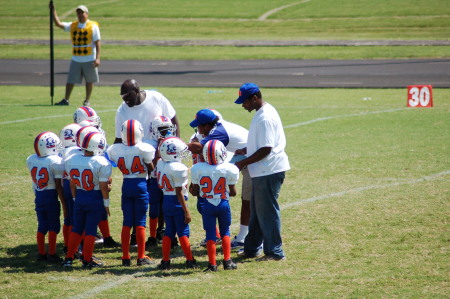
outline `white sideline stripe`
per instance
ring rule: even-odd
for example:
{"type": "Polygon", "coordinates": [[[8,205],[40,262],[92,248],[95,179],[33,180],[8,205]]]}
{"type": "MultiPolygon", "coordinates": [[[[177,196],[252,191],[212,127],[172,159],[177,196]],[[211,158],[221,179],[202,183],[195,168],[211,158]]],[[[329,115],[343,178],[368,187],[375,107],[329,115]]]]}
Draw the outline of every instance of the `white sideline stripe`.
{"type": "Polygon", "coordinates": [[[294,202],[288,203],[281,205],[281,210],[287,209],[296,206],[307,203],[311,203],[319,200],[328,199],[333,197],[337,197],[353,193],[376,189],[381,189],[403,185],[419,183],[427,181],[431,181],[439,178],[446,175],[450,175],[450,170],[445,171],[416,179],[405,181],[392,183],[388,184],[378,185],[373,185],[351,189],[349,190],[333,193],[323,195],[299,200],[294,202]]]}
{"type": "Polygon", "coordinates": [[[373,114],[377,114],[382,113],[399,111],[404,110],[409,110],[409,108],[395,108],[397,109],[393,109],[385,110],[368,112],[351,114],[345,115],[331,116],[327,117],[323,117],[295,124],[284,126],[284,128],[290,128],[311,124],[317,122],[326,120],[342,118],[359,116],[363,116],[373,114]]]}
{"type": "MultiPolygon", "coordinates": [[[[10,121],[2,122],[0,122],[0,125],[16,123],[25,122],[35,120],[51,118],[67,117],[71,117],[74,115],[72,114],[64,114],[62,115],[55,115],[45,116],[33,118],[22,119],[10,121]]],[[[108,112],[117,111],[117,109],[109,109],[111,110],[95,111],[98,113],[108,112]]]]}
{"type": "Polygon", "coordinates": [[[258,18],[258,21],[262,21],[266,20],[269,16],[279,11],[287,8],[293,6],[305,3],[310,1],[312,0],[306,0],[299,2],[290,4],[288,5],[282,6],[271,10],[265,13],[258,18]]]}
{"type": "MultiPolygon", "coordinates": [[[[98,3],[89,4],[88,6],[88,10],[93,6],[105,4],[117,2],[120,0],[110,0],[112,1],[96,2],[98,3]]],[[[68,16],[74,12],[75,12],[76,8],[69,10],[64,13],[60,18],[61,19],[67,18],[68,16]]]]}
{"type": "MultiPolygon", "coordinates": [[[[130,279],[141,277],[147,273],[144,272],[138,272],[133,274],[122,276],[118,279],[113,280],[105,283],[97,287],[95,287],[81,294],[76,295],[68,298],[80,299],[85,298],[94,297],[102,292],[118,286],[129,281],[130,279]]],[[[171,277],[164,278],[151,277],[144,278],[146,282],[157,282],[155,283],[173,281],[185,283],[188,282],[197,282],[201,279],[197,279],[187,278],[187,279],[176,277],[171,278],[171,277]]]]}

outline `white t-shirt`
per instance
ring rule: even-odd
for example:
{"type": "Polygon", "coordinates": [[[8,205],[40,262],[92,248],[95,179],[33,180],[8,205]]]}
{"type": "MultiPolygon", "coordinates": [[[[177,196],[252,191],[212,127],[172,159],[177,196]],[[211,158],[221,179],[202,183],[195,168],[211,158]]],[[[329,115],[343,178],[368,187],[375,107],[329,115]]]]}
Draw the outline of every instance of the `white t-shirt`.
{"type": "Polygon", "coordinates": [[[55,179],[61,179],[64,171],[64,167],[62,162],[62,158],[57,155],[52,155],[44,157],[38,157],[35,153],[27,158],[27,166],[31,174],[33,181],[32,186],[34,191],[40,191],[47,190],[56,189],[55,179]]]}
{"type": "MultiPolygon", "coordinates": [[[[94,61],[96,57],[96,51],[95,42],[101,39],[99,27],[95,24],[93,24],[92,29],[93,30],[92,35],[92,55],[82,56],[77,56],[73,55],[71,60],[82,63],[87,62],[94,61]]],[[[74,22],[62,22],[64,29],[65,32],[70,32],[71,24],[74,22]]],[[[76,27],[81,29],[86,27],[86,23],[78,23],[78,27],[76,27]]]]}
{"type": "Polygon", "coordinates": [[[150,145],[146,143],[141,142],[133,146],[128,146],[121,143],[114,144],[108,148],[107,153],[109,158],[117,164],[117,166],[122,173],[125,178],[148,178],[148,169],[146,165],[151,163],[154,157],[155,153],[155,148],[150,145]]]}
{"type": "Polygon", "coordinates": [[[150,122],[157,116],[163,115],[171,119],[176,115],[176,111],[170,103],[169,100],[160,93],[154,90],[144,90],[146,97],[143,103],[133,107],[129,107],[124,101],[119,107],[116,114],[115,126],[116,130],[116,138],[121,138],[121,127],[124,121],[131,119],[137,120],[142,124],[144,131],[144,135],[143,139],[152,139],[150,129],[150,122]]]}
{"type": "Polygon", "coordinates": [[[247,151],[247,157],[249,157],[259,149],[263,147],[271,147],[272,149],[269,155],[257,162],[248,165],[248,169],[251,177],[256,177],[265,176],[289,170],[290,167],[287,155],[285,152],[286,140],[281,120],[275,108],[268,103],[265,103],[255,114],[251,122],[248,136],[247,151]]]}
{"type": "Polygon", "coordinates": [[[222,199],[229,200],[229,194],[228,185],[235,185],[239,178],[239,169],[234,164],[226,163],[215,165],[209,165],[208,163],[202,162],[194,165],[191,169],[191,182],[200,186],[199,195],[215,206],[219,205],[222,199]]]}
{"type": "Polygon", "coordinates": [[[77,189],[82,189],[86,191],[96,190],[100,190],[99,182],[107,182],[112,173],[112,166],[106,158],[102,156],[95,156],[87,157],[83,155],[72,155],[66,160],[65,165],[65,169],[68,174],[72,180],[76,180],[80,182],[80,185],[77,185],[77,189]]]}
{"type": "Polygon", "coordinates": [[[175,187],[182,187],[182,194],[187,197],[188,173],[188,169],[183,163],[179,162],[165,162],[161,159],[159,159],[157,165],[157,178],[159,187],[160,187],[165,195],[176,195],[175,187]]]}

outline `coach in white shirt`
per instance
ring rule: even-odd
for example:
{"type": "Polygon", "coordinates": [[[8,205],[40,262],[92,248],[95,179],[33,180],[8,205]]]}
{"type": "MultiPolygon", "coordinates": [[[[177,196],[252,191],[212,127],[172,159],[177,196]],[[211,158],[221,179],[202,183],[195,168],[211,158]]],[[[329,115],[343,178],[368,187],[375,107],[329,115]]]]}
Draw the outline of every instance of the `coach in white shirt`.
{"type": "Polygon", "coordinates": [[[247,166],[252,180],[251,213],[249,227],[249,231],[244,243],[244,251],[240,254],[245,257],[257,257],[262,242],[265,256],[259,259],[260,261],[273,260],[284,260],[285,256],[282,247],[280,210],[278,200],[279,193],[285,177],[285,172],[290,169],[288,158],[285,152],[286,140],[281,120],[275,108],[263,100],[258,86],[253,83],[245,83],[240,87],[239,97],[234,103],[241,104],[244,109],[250,112],[256,110],[255,114],[250,125],[246,149],[242,149],[242,153],[246,154],[247,158],[234,164],[240,169],[247,166]]]}

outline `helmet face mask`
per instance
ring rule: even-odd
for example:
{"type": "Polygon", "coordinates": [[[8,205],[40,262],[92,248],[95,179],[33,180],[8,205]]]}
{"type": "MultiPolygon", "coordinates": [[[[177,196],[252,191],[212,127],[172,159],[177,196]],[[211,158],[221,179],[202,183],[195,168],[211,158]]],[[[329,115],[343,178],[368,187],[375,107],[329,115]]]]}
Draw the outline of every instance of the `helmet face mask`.
{"type": "Polygon", "coordinates": [[[203,150],[203,156],[206,162],[211,165],[216,165],[221,164],[225,162],[227,158],[227,152],[226,148],[221,141],[217,140],[210,140],[204,145],[203,150]]]}
{"type": "Polygon", "coordinates": [[[85,136],[82,143],[81,144],[81,148],[86,151],[93,152],[95,156],[96,155],[102,155],[106,149],[106,140],[104,136],[101,133],[97,132],[90,132],[85,135],[85,136]]]}
{"type": "Polygon", "coordinates": [[[140,122],[139,121],[130,119],[131,120],[127,120],[122,124],[121,131],[122,143],[128,146],[133,146],[142,141],[144,134],[143,128],[140,122]]]}
{"type": "Polygon", "coordinates": [[[34,147],[36,154],[40,157],[44,157],[52,155],[59,155],[62,150],[63,150],[63,146],[61,141],[57,135],[51,132],[41,132],[35,139],[34,143],[34,147]]]}
{"type": "Polygon", "coordinates": [[[60,132],[59,137],[62,142],[62,143],[65,148],[73,146],[77,146],[77,141],[76,136],[78,131],[81,127],[79,124],[74,123],[64,126],[60,132]]]}
{"type": "Polygon", "coordinates": [[[168,162],[174,161],[179,162],[190,157],[191,154],[186,144],[180,138],[176,137],[170,137],[163,140],[158,149],[161,157],[163,161],[168,162]]]}
{"type": "Polygon", "coordinates": [[[153,139],[158,140],[156,139],[163,138],[173,136],[175,135],[176,127],[167,116],[156,116],[152,121],[150,125],[150,131],[153,139]]]}
{"type": "Polygon", "coordinates": [[[90,125],[99,128],[101,128],[101,120],[97,113],[91,107],[83,106],[84,107],[79,107],[74,113],[73,118],[75,123],[81,124],[81,122],[88,121],[88,123],[82,123],[85,124],[81,126],[83,126],[90,125]]]}

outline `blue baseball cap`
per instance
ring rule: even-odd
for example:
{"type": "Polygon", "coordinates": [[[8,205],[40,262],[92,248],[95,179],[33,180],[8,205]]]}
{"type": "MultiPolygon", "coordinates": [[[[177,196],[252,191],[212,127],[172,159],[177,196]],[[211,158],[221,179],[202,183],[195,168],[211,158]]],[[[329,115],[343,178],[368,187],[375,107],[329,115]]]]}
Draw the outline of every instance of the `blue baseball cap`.
{"type": "Polygon", "coordinates": [[[203,110],[199,110],[196,115],[194,120],[191,123],[190,121],[190,126],[194,128],[200,126],[198,125],[202,125],[213,122],[217,117],[215,113],[212,110],[208,109],[201,109],[203,110]]]}
{"type": "Polygon", "coordinates": [[[237,104],[242,104],[246,99],[260,91],[258,86],[254,83],[244,83],[240,88],[239,92],[239,96],[237,100],[234,102],[237,104]]]}

